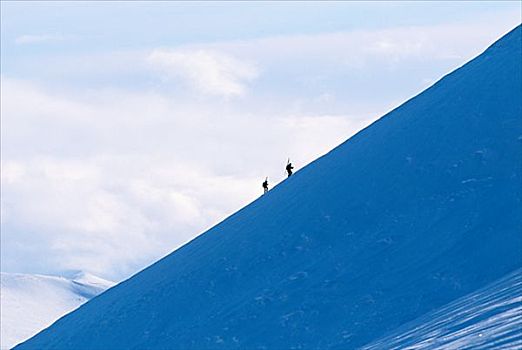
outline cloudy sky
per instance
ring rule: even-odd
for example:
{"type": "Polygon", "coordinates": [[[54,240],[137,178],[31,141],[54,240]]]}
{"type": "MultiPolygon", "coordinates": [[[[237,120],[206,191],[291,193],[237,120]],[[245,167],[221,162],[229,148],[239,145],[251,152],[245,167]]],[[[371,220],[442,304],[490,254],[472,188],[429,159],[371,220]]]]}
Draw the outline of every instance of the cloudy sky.
{"type": "Polygon", "coordinates": [[[116,281],[125,278],[183,244],[262,194],[261,183],[266,175],[273,185],[285,178],[284,166],[289,156],[299,169],[484,50],[491,43],[521,22],[520,2],[323,2],[319,3],[231,2],[227,3],[139,2],[1,2],[1,271],[57,274],[67,270],[85,270],[116,281]]]}

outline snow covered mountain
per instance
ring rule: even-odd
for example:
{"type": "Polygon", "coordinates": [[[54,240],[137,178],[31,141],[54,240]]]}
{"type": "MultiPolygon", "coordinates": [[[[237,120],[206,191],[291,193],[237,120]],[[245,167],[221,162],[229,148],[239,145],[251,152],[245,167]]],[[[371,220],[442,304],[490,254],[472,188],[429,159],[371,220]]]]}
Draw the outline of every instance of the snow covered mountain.
{"type": "Polygon", "coordinates": [[[268,193],[178,250],[64,317],[16,349],[264,349],[315,348],[356,349],[391,334],[403,326],[516,272],[522,265],[522,107],[521,30],[520,25],[474,59],[391,112],[332,151],[301,170],[268,193]]]}
{"type": "Polygon", "coordinates": [[[387,336],[364,347],[360,350],[399,350],[403,349],[416,350],[454,350],[471,349],[475,350],[492,349],[522,349],[522,269],[518,269],[512,273],[480,290],[472,293],[405,325],[400,327],[387,336]]]}
{"type": "Polygon", "coordinates": [[[9,273],[1,273],[0,305],[1,315],[1,326],[0,349],[8,349],[34,335],[57,320],[58,318],[75,309],[80,305],[115,284],[87,273],[76,273],[67,278],[55,276],[9,273]]]}

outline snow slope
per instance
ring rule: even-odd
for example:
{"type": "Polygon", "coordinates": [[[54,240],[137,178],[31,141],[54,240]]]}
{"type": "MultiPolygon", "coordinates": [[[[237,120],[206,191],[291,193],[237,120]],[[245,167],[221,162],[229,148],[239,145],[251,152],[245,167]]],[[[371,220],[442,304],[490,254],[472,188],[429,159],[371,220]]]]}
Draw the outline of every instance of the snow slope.
{"type": "Polygon", "coordinates": [[[0,305],[1,315],[1,326],[0,349],[8,349],[34,335],[51,324],[57,319],[113,285],[113,283],[86,273],[76,273],[71,278],[43,275],[20,274],[10,273],[1,273],[0,305]]]}
{"type": "Polygon", "coordinates": [[[479,56],[385,116],[338,147],[301,170],[268,193],[178,250],[64,317],[16,349],[255,349],[326,348],[355,349],[376,340],[402,325],[487,285],[521,267],[522,228],[522,123],[521,30],[520,25],[479,56]]]}
{"type": "Polygon", "coordinates": [[[362,348],[361,350],[398,350],[402,349],[417,350],[457,350],[472,349],[476,350],[493,349],[500,350],[515,349],[522,349],[522,268],[478,291],[464,297],[399,328],[387,336],[362,348]]]}

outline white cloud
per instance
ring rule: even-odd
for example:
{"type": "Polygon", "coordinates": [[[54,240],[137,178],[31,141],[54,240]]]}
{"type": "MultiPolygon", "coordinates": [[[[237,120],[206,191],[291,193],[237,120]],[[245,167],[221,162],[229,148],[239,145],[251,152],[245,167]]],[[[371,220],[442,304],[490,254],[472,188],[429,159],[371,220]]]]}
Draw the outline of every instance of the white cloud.
{"type": "MultiPolygon", "coordinates": [[[[2,184],[2,204],[7,220],[3,220],[3,237],[2,255],[4,267],[10,266],[15,258],[18,265],[31,265],[38,268],[44,267],[59,271],[74,268],[117,277],[131,273],[177,247],[223,216],[227,208],[216,202],[203,205],[200,200],[201,194],[211,196],[215,190],[203,187],[207,177],[221,183],[220,177],[212,174],[193,176],[193,170],[169,167],[167,161],[152,161],[138,157],[127,158],[111,156],[103,158],[85,158],[80,161],[43,157],[14,161],[6,161],[1,165],[11,169],[20,168],[28,169],[24,174],[2,184]],[[159,169],[172,173],[183,185],[177,185],[172,178],[153,175],[159,169]],[[142,170],[137,172],[124,166],[129,161],[141,164],[142,170]],[[21,252],[16,246],[24,246],[28,254],[21,252]]],[[[244,190],[243,179],[235,179],[235,185],[244,190]]],[[[231,190],[229,195],[239,195],[231,190]]],[[[244,199],[244,194],[238,200],[244,199]]]]}
{"type": "MultiPolygon", "coordinates": [[[[192,45],[186,48],[196,50],[202,48],[220,50],[225,50],[233,54],[240,54],[246,58],[255,57],[259,62],[271,64],[288,61],[298,62],[302,60],[313,61],[313,64],[339,64],[359,69],[364,66],[376,68],[376,62],[386,62],[391,60],[395,63],[416,60],[425,60],[429,58],[431,62],[438,60],[467,60],[481,52],[494,41],[518,24],[521,18],[509,15],[510,21],[495,14],[489,17],[477,18],[472,22],[449,23],[421,26],[401,26],[384,29],[368,30],[360,30],[302,35],[293,35],[246,40],[192,45]]],[[[337,66],[340,70],[344,68],[337,66]]]]}
{"type": "Polygon", "coordinates": [[[1,178],[3,183],[8,184],[15,183],[21,179],[22,179],[25,174],[25,168],[23,165],[16,163],[4,163],[6,164],[2,164],[2,166],[0,170],[1,172],[1,178]]]}
{"type": "Polygon", "coordinates": [[[151,64],[158,68],[169,77],[183,80],[195,89],[206,94],[226,96],[240,96],[246,93],[246,84],[257,77],[259,72],[255,65],[240,60],[230,55],[221,52],[201,49],[195,50],[166,50],[156,49],[149,55],[148,59],[151,64]]]}

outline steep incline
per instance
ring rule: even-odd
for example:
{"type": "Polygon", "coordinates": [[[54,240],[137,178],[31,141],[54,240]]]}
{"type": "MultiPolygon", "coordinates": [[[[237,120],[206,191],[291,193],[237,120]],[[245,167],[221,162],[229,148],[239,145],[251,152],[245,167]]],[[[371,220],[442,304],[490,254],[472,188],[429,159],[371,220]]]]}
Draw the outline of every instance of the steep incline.
{"type": "Polygon", "coordinates": [[[521,266],[522,186],[521,28],[517,27],[481,55],[297,173],[272,191],[191,242],[130,279],[89,302],[24,344],[19,349],[138,349],[329,348],[352,349],[369,343],[401,325],[489,284],[521,266]]]}
{"type": "Polygon", "coordinates": [[[469,349],[478,350],[492,349],[497,350],[511,350],[522,349],[522,268],[514,272],[477,292],[472,293],[464,297],[399,328],[387,336],[364,347],[360,350],[465,350],[469,349]]]}

